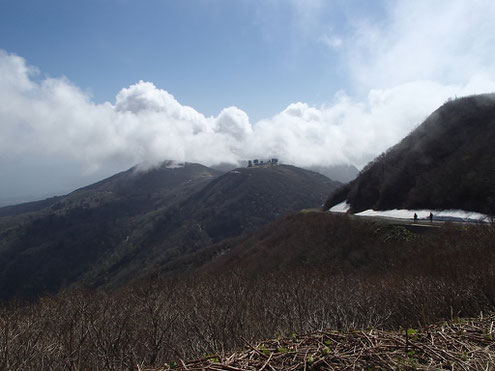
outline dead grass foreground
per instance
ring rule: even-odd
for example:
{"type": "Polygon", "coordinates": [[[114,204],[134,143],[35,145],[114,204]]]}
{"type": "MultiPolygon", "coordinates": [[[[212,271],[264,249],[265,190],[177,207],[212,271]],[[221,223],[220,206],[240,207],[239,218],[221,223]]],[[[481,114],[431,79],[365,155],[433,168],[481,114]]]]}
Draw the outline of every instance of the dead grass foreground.
{"type": "Polygon", "coordinates": [[[375,330],[340,332],[334,331],[320,332],[301,336],[295,335],[288,338],[270,340],[254,345],[247,342],[245,350],[227,355],[213,355],[193,361],[173,363],[162,369],[199,370],[316,370],[350,369],[417,370],[448,369],[453,370],[495,370],[495,314],[469,319],[459,319],[430,326],[420,330],[406,329],[399,331],[385,331],[375,330]]]}

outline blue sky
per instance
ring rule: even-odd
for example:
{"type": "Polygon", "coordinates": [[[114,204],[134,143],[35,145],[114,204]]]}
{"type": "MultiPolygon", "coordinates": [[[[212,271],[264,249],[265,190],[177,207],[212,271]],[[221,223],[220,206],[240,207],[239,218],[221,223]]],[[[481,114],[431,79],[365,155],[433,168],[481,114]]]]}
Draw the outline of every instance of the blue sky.
{"type": "Polygon", "coordinates": [[[178,1],[151,0],[141,1],[109,0],[57,1],[18,0],[1,2],[0,46],[7,51],[21,56],[41,70],[42,74],[54,77],[64,75],[83,90],[90,92],[96,102],[113,101],[119,90],[140,80],[151,81],[157,86],[170,92],[184,104],[192,106],[207,115],[217,114],[222,108],[233,105],[245,110],[254,120],[276,114],[296,100],[318,105],[331,99],[337,90],[351,89],[338,51],[331,48],[320,38],[333,30],[344,36],[350,18],[363,17],[380,20],[383,5],[377,0],[371,8],[369,2],[339,1],[296,6],[289,1],[218,0],[178,1]]]}
{"type": "Polygon", "coordinates": [[[0,0],[0,179],[0,200],[25,199],[66,192],[139,163],[152,166],[166,159],[213,164],[224,161],[232,163],[254,157],[278,156],[282,161],[302,166],[311,165],[352,164],[361,167],[402,138],[450,97],[495,91],[495,2],[487,0],[375,0],[168,0],[43,0],[0,0]]]}

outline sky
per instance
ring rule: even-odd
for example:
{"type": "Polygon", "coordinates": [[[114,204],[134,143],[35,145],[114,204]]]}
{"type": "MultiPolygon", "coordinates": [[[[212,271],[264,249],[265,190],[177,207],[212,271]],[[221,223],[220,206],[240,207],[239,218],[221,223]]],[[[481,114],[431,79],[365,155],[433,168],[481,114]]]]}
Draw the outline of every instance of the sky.
{"type": "Polygon", "coordinates": [[[282,162],[301,166],[349,164],[361,167],[404,137],[449,98],[495,91],[495,2],[488,0],[190,0],[0,0],[0,205],[69,192],[139,163],[148,168],[166,160],[197,162],[207,165],[258,158],[278,157],[282,162]]]}

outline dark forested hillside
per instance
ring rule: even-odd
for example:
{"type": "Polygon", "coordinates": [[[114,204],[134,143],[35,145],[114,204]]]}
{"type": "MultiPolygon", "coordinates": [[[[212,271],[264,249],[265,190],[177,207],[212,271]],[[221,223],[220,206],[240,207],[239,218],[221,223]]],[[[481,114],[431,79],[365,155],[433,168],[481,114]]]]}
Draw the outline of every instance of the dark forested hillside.
{"type": "Polygon", "coordinates": [[[113,254],[128,244],[135,235],[140,235],[150,229],[156,214],[182,200],[222,173],[198,164],[186,164],[180,167],[171,167],[171,163],[165,163],[161,166],[144,172],[133,168],[87,187],[78,190],[66,196],[35,203],[8,208],[0,220],[0,297],[5,298],[13,295],[30,296],[45,291],[55,291],[59,288],[70,285],[98,265],[103,257],[113,254]]]}
{"type": "Polygon", "coordinates": [[[145,234],[141,240],[135,243],[135,248],[107,269],[101,271],[89,280],[101,284],[120,284],[143,274],[152,267],[175,267],[184,255],[196,252],[222,240],[249,232],[287,213],[305,208],[321,207],[328,191],[337,187],[340,183],[332,181],[320,174],[288,165],[263,167],[241,168],[229,172],[217,178],[182,202],[156,216],[152,230],[145,234]]]}
{"type": "Polygon", "coordinates": [[[63,198],[63,196],[56,196],[44,200],[28,202],[15,205],[5,206],[0,208],[0,217],[13,216],[41,210],[50,206],[54,204],[63,198]]]}
{"type": "Polygon", "coordinates": [[[5,299],[16,295],[32,296],[70,286],[98,286],[117,287],[178,258],[186,253],[199,250],[224,239],[250,231],[288,212],[310,207],[320,207],[329,191],[340,185],[317,173],[286,165],[237,169],[224,174],[198,164],[186,164],[182,168],[165,165],[146,171],[131,169],[47,203],[29,206],[24,214],[20,208],[7,210],[5,217],[0,218],[0,296],[5,299]]]}
{"type": "Polygon", "coordinates": [[[325,190],[334,189],[340,184],[314,172],[288,165],[275,166],[255,168],[242,168],[232,171],[213,181],[181,205],[182,211],[185,215],[193,215],[194,219],[202,222],[210,237],[215,241],[238,234],[243,231],[250,231],[288,212],[322,205],[325,198],[325,190]]]}
{"type": "Polygon", "coordinates": [[[463,98],[448,102],[434,112],[416,129],[399,143],[377,158],[363,169],[357,179],[339,189],[330,195],[325,205],[325,209],[345,200],[350,203],[353,213],[372,208],[378,210],[402,208],[462,209],[495,215],[495,94],[490,94],[463,98]]]}

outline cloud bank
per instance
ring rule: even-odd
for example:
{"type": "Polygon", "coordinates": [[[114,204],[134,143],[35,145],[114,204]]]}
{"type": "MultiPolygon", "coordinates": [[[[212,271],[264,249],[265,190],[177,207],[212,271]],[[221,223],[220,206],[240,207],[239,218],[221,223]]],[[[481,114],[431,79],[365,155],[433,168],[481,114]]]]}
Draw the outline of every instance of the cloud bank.
{"type": "MultiPolygon", "coordinates": [[[[304,28],[304,40],[314,37],[314,42],[340,55],[343,67],[352,83],[348,88],[356,94],[338,92],[331,101],[317,107],[301,102],[290,103],[281,113],[252,123],[247,113],[236,107],[227,107],[215,116],[206,116],[191,107],[181,104],[173,95],[149,82],[139,81],[117,93],[114,102],[97,103],[86,93],[65,78],[44,77],[22,57],[0,50],[0,179],[0,195],[9,196],[28,192],[41,194],[71,190],[139,163],[151,166],[165,160],[199,162],[205,165],[276,156],[283,162],[301,166],[343,164],[352,164],[361,167],[402,138],[450,97],[495,91],[495,73],[493,68],[495,37],[495,3],[480,1],[402,1],[398,3],[386,3],[386,20],[376,24],[357,18],[351,22],[352,33],[340,34],[338,29],[322,24],[304,28]]],[[[317,1],[307,10],[303,2],[294,0],[295,15],[300,17],[298,27],[310,23],[314,8],[320,12],[325,3],[317,1]]]]}
{"type": "Polygon", "coordinates": [[[209,165],[224,162],[235,162],[255,157],[278,156],[286,162],[304,166],[349,163],[361,166],[399,140],[449,97],[468,94],[478,90],[478,84],[471,80],[464,86],[444,85],[430,81],[421,81],[406,83],[387,89],[371,89],[365,101],[357,102],[344,93],[337,94],[331,103],[316,108],[300,102],[290,104],[287,108],[275,116],[251,124],[246,113],[235,107],[224,108],[217,116],[206,117],[193,108],[181,104],[167,91],[157,88],[153,83],[140,81],[118,92],[114,103],[95,104],[90,97],[64,78],[47,78],[36,81],[36,69],[28,66],[22,57],[0,52],[0,96],[3,103],[0,107],[0,156],[29,155],[39,158],[48,154],[74,159],[90,173],[110,163],[131,165],[138,163],[157,163],[166,159],[178,161],[200,162],[209,165]]]}

